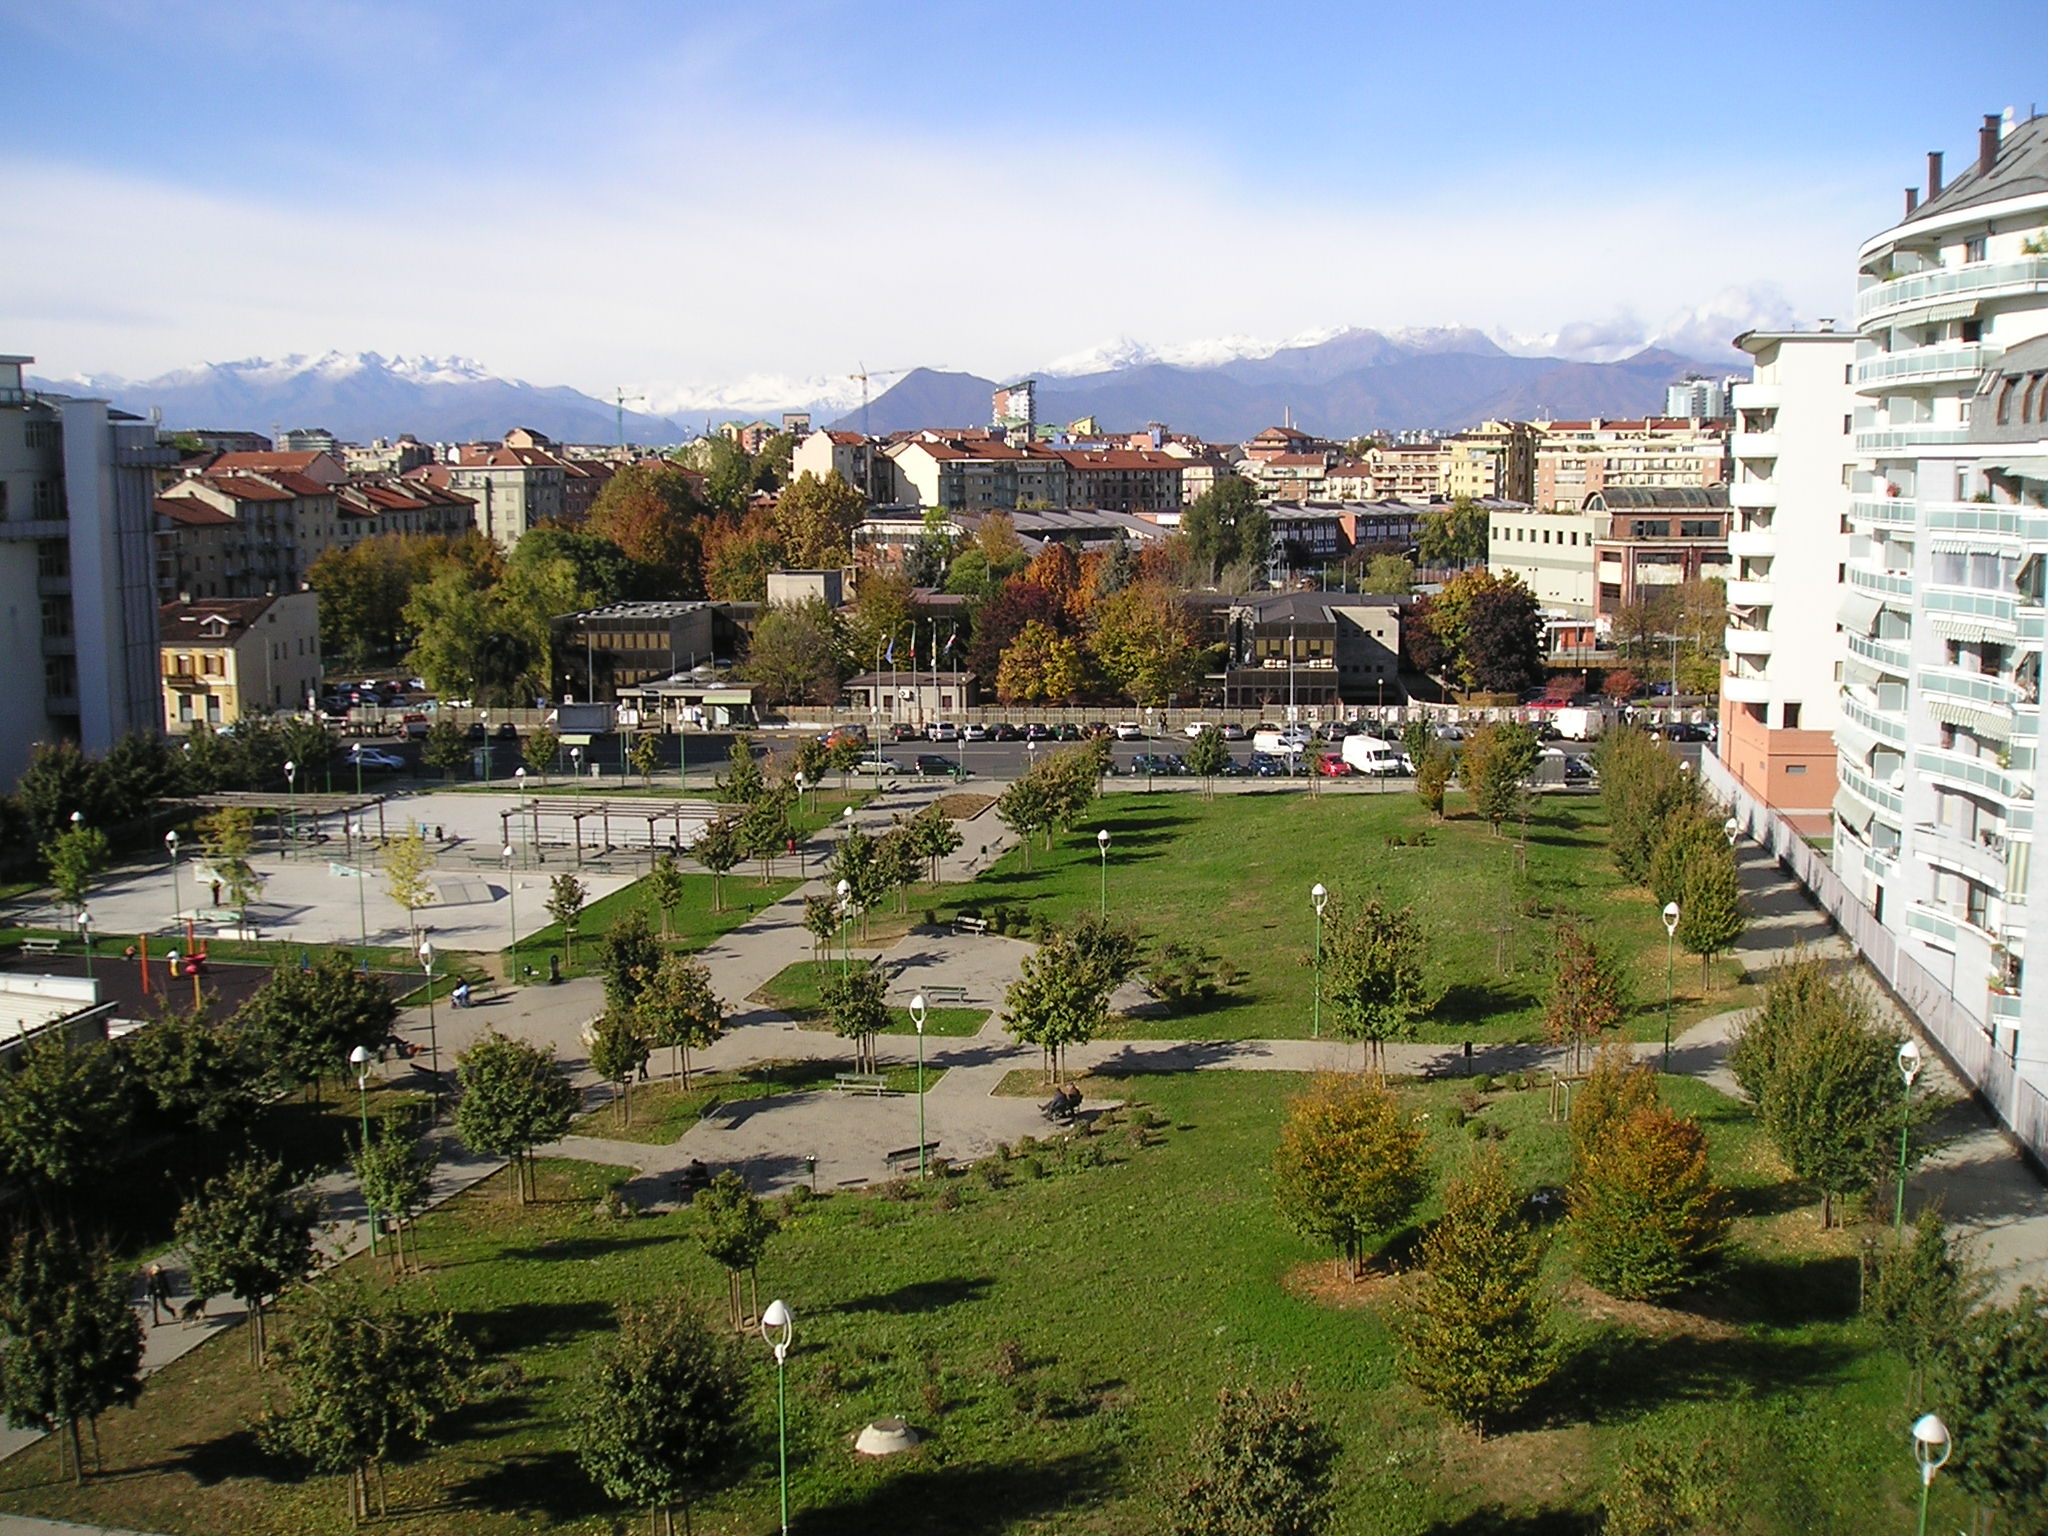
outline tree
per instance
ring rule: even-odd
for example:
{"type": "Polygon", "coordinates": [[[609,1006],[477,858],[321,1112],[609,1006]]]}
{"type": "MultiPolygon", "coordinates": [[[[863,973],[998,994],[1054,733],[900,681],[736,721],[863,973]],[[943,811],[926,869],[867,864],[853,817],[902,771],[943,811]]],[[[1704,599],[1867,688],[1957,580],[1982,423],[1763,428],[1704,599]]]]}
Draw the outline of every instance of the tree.
{"type": "Polygon", "coordinates": [[[1091,646],[1104,675],[1139,706],[1162,706],[1193,681],[1198,659],[1187,611],[1177,596],[1161,584],[1139,583],[1120,591],[1097,606],[1091,646]]]}
{"type": "Polygon", "coordinates": [[[412,949],[417,949],[420,938],[417,914],[419,909],[432,901],[436,893],[430,877],[436,862],[436,853],[426,842],[418,826],[408,823],[405,832],[386,841],[383,851],[386,890],[391,899],[407,911],[412,949]]]}
{"type": "Polygon", "coordinates": [[[1484,561],[1488,554],[1489,517],[1485,508],[1467,497],[1458,497],[1448,507],[1425,514],[1418,542],[1418,552],[1424,564],[1429,566],[1464,565],[1484,561]]]}
{"type": "Polygon", "coordinates": [[[1572,1068],[1582,1068],[1588,1050],[1621,1022],[1625,1012],[1620,974],[1602,953],[1583,924],[1567,917],[1556,924],[1552,988],[1546,1009],[1546,1033],[1551,1044],[1570,1047],[1572,1068]]]}
{"type": "Polygon", "coordinates": [[[763,884],[772,876],[773,860],[784,851],[792,840],[790,814],[793,791],[785,780],[766,787],[743,811],[735,828],[737,840],[744,853],[760,863],[763,884]]]}
{"type": "Polygon", "coordinates": [[[1698,1124],[1651,1102],[1610,1123],[1602,1137],[1587,1150],[1567,1194],[1582,1271],[1589,1282],[1623,1299],[1660,1301],[1694,1285],[1713,1264],[1727,1235],[1728,1221],[1723,1195],[1709,1175],[1706,1140],[1698,1124]]]}
{"type": "Polygon", "coordinates": [[[549,727],[541,726],[530,731],[524,739],[521,750],[522,761],[528,770],[539,775],[545,786],[549,771],[558,758],[562,745],[560,734],[549,727]]]}
{"type": "Polygon", "coordinates": [[[762,508],[749,510],[744,516],[721,516],[704,529],[706,592],[713,600],[731,602],[765,602],[767,573],[785,567],[788,563],[770,510],[762,508]]]}
{"type": "Polygon", "coordinates": [[[1361,582],[1360,590],[1366,593],[1408,596],[1414,589],[1415,567],[1407,558],[1392,554],[1380,554],[1371,558],[1361,582]]]}
{"type": "Polygon", "coordinates": [[[1533,769],[1539,747],[1534,734],[1527,727],[1509,723],[1487,723],[1470,732],[1458,765],[1459,778],[1481,816],[1488,822],[1497,837],[1502,823],[1515,813],[1522,801],[1522,784],[1533,769]]]}
{"type": "Polygon", "coordinates": [[[661,914],[661,937],[668,940],[672,932],[673,914],[687,893],[686,880],[673,853],[663,852],[656,859],[646,879],[649,897],[661,914]]]}
{"type": "Polygon", "coordinates": [[[876,861],[878,878],[885,892],[893,891],[896,897],[896,909],[900,914],[908,911],[908,890],[922,872],[923,864],[910,830],[899,820],[876,840],[876,861]]]}
{"type": "Polygon", "coordinates": [[[1080,648],[1074,640],[1059,634],[1042,621],[1030,620],[1002,653],[996,676],[997,696],[1006,702],[1065,701],[1078,692],[1084,676],[1080,648]]]}
{"type": "Polygon", "coordinates": [[[588,534],[609,541],[629,560],[648,571],[652,584],[671,596],[695,597],[703,593],[699,523],[706,511],[690,475],[670,464],[628,464],[614,471],[592,503],[586,525],[588,534]]]}
{"type": "Polygon", "coordinates": [[[1307,1094],[1290,1101],[1274,1163],[1274,1189],[1282,1216],[1302,1237],[1336,1247],[1342,1274],[1355,1279],[1366,1242],[1388,1236],[1409,1220],[1426,1192],[1425,1139],[1419,1126],[1384,1085],[1347,1075],[1323,1074],[1316,1079],[1307,1094]]]}
{"type": "Polygon", "coordinates": [[[202,1010],[167,1009],[145,1027],[122,1037],[118,1044],[141,1096],[177,1128],[211,1131],[243,1126],[272,1089],[275,1060],[263,1039],[239,1017],[216,1023],[202,1010]]]}
{"type": "Polygon", "coordinates": [[[691,857],[713,876],[714,912],[723,912],[722,882],[725,875],[738,864],[743,856],[737,833],[737,818],[722,814],[705,822],[690,847],[691,857]]]}
{"type": "Polygon", "coordinates": [[[1205,573],[1204,582],[1213,581],[1224,568],[1243,561],[1262,567],[1270,552],[1270,528],[1268,515],[1259,504],[1257,488],[1245,477],[1232,474],[1218,476],[1209,488],[1188,505],[1182,524],[1192,555],[1205,573]]]}
{"type": "Polygon", "coordinates": [[[1610,851],[1619,871],[1630,884],[1645,885],[1668,817],[1700,805],[1702,793],[1693,775],[1681,771],[1678,761],[1644,733],[1627,727],[1605,733],[1596,751],[1603,801],[1608,809],[1610,851]]]}
{"type": "Polygon", "coordinates": [[[728,1006],[712,988],[709,970],[699,961],[685,954],[665,954],[640,996],[638,1007],[640,1023],[651,1043],[680,1053],[680,1077],[686,1092],[690,1083],[690,1052],[714,1044],[724,1027],[728,1006]]]}
{"type": "Polygon", "coordinates": [[[777,1230],[777,1224],[737,1171],[726,1169],[695,1195],[692,1205],[700,1224],[699,1238],[706,1255],[728,1272],[729,1319],[736,1332],[748,1328],[759,1314],[757,1268],[767,1243],[777,1230]],[[740,1275],[749,1276],[751,1306],[743,1308],[740,1275]]]}
{"type": "Polygon", "coordinates": [[[587,1037],[590,1067],[601,1080],[618,1084],[620,1093],[623,1125],[631,1125],[631,1082],[636,1073],[644,1073],[650,1050],[648,1039],[640,1030],[634,1015],[622,1009],[609,1009],[590,1025],[587,1037]]]}
{"type": "Polygon", "coordinates": [[[112,849],[106,834],[97,827],[81,823],[68,826],[44,851],[54,891],[60,900],[82,910],[93,881],[111,863],[112,849]]]}
{"type": "Polygon", "coordinates": [[[405,1271],[405,1233],[414,1212],[424,1207],[430,1195],[432,1174],[438,1158],[435,1145],[418,1137],[409,1109],[385,1112],[370,1139],[356,1143],[349,1160],[372,1217],[388,1218],[394,1268],[401,1274],[405,1271]]]}
{"type": "Polygon", "coordinates": [[[1434,820],[1443,820],[1446,795],[1456,767],[1456,758],[1449,746],[1432,738],[1423,749],[1421,756],[1410,758],[1416,765],[1415,790],[1434,820]]]}
{"type": "Polygon", "coordinates": [[[1909,1402],[1918,1402],[1934,1371],[1957,1354],[1970,1315],[1985,1298],[1986,1281],[1949,1242],[1942,1213],[1931,1204],[1920,1211],[1905,1240],[1888,1242],[1880,1249],[1865,1295],[1865,1311],[1874,1321],[1881,1341],[1904,1360],[1912,1372],[1909,1402]]]}
{"type": "Polygon", "coordinates": [[[1995,1505],[2013,1532],[2039,1532],[2048,1528],[2048,1411],[2048,1293],[2026,1285],[2006,1304],[1981,1307],[1967,1319],[1942,1374],[1936,1403],[1953,1435],[1955,1476],[1961,1487],[1980,1502],[1995,1505]]]}
{"type": "Polygon", "coordinates": [[[277,1351],[278,1368],[290,1397],[286,1406],[261,1421],[258,1440],[268,1449],[297,1456],[323,1472],[348,1473],[352,1524],[368,1516],[372,1482],[378,1488],[378,1514],[388,1514],[381,1468],[390,1456],[431,1443],[438,1423],[470,1399],[476,1353],[455,1327],[453,1314],[416,1311],[401,1304],[393,1292],[339,1279],[318,1289],[277,1351]]]}
{"type": "Polygon", "coordinates": [[[841,919],[839,904],[834,896],[822,895],[807,895],[804,899],[802,925],[812,939],[812,963],[821,964],[834,938],[840,929],[841,919]]]}
{"type": "Polygon", "coordinates": [[[112,1050],[99,1041],[75,1046],[47,1036],[26,1046],[16,1059],[16,1069],[0,1080],[0,1166],[47,1206],[55,1197],[67,1197],[89,1178],[108,1169],[122,1152],[131,1119],[131,1102],[112,1050]]]}
{"type": "Polygon", "coordinates": [[[710,506],[722,512],[736,514],[745,510],[753,487],[754,467],[751,458],[733,438],[721,433],[698,439],[679,455],[703,476],[703,496],[710,506]]]}
{"type": "Polygon", "coordinates": [[[1706,987],[1711,957],[1730,948],[1747,927],[1741,906],[1739,879],[1732,849],[1722,841],[1692,850],[1683,867],[1680,912],[1674,936],[1687,951],[1702,958],[1702,988],[1706,987]]]}
{"type": "Polygon", "coordinates": [[[1220,1391],[1216,1418],[1193,1437],[1190,1469],[1174,1488],[1167,1528],[1171,1536],[1315,1536],[1327,1527],[1330,1516],[1329,1497],[1340,1444],[1312,1410],[1301,1378],[1270,1393],[1251,1386],[1220,1391]]]}
{"type": "Polygon", "coordinates": [[[435,720],[429,727],[422,746],[422,759],[425,764],[442,772],[445,780],[452,780],[455,771],[467,762],[470,752],[463,730],[453,719],[444,716],[435,720]]]}
{"type": "Polygon", "coordinates": [[[1213,778],[1226,770],[1231,761],[1231,754],[1218,728],[1213,725],[1205,725],[1192,744],[1186,758],[1188,770],[1203,779],[1205,794],[1213,796],[1213,778]]]}
{"type": "Polygon", "coordinates": [[[1603,1046],[1596,1055],[1592,1069],[1571,1102],[1567,1119],[1572,1175],[1574,1179],[1594,1149],[1604,1145],[1613,1127],[1640,1109],[1659,1104],[1655,1073],[1635,1059],[1626,1043],[1616,1039],[1603,1046]]]}
{"type": "Polygon", "coordinates": [[[398,1017],[398,1008],[384,984],[356,967],[346,953],[328,950],[309,966],[280,965],[234,1017],[237,1025],[262,1044],[276,1072],[288,1082],[317,1083],[331,1073],[340,1073],[355,1047],[376,1051],[388,1041],[398,1017]]]}
{"type": "Polygon", "coordinates": [[[936,801],[922,808],[912,816],[907,824],[916,854],[928,861],[930,883],[935,886],[939,884],[941,861],[961,848],[963,838],[956,825],[936,801]]]}
{"type": "Polygon", "coordinates": [[[1411,1035],[1416,1023],[1433,1008],[1436,999],[1427,986],[1425,967],[1426,938],[1411,907],[1395,908],[1372,897],[1353,912],[1334,902],[1326,926],[1325,995],[1331,1001],[1337,1033],[1366,1046],[1367,1066],[1384,1073],[1386,1041],[1411,1035]]]}
{"type": "Polygon", "coordinates": [[[225,1292],[244,1302],[255,1324],[251,1331],[252,1358],[260,1367],[265,1358],[266,1299],[310,1274],[316,1262],[311,1234],[322,1217],[317,1199],[297,1192],[282,1164],[253,1157],[231,1165],[221,1177],[211,1180],[179,1210],[175,1235],[186,1253],[194,1295],[203,1297],[225,1292]]]}
{"type": "Polygon", "coordinates": [[[719,799],[728,804],[752,804],[766,789],[766,778],[754,753],[754,744],[750,736],[736,735],[729,748],[729,765],[727,775],[719,784],[719,799]]]}
{"type": "Polygon", "coordinates": [[[1618,667],[1607,672],[1602,685],[1603,696],[1612,704],[1624,704],[1638,696],[1641,690],[1641,680],[1634,671],[1625,667],[1618,667]]]}
{"type": "Polygon", "coordinates": [[[324,550],[306,571],[306,585],[318,594],[322,657],[337,665],[357,667],[389,660],[402,652],[411,637],[404,613],[416,585],[426,578],[446,547],[443,541],[385,534],[324,550]]]}
{"type": "Polygon", "coordinates": [[[831,766],[832,749],[823,738],[806,735],[797,742],[792,761],[793,778],[800,777],[805,788],[814,791],[822,784],[824,776],[831,766]]]}
{"type": "Polygon", "coordinates": [[[1071,634],[1074,625],[1070,614],[1062,607],[1058,595],[1021,575],[1005,580],[975,611],[973,635],[967,650],[967,667],[982,679],[999,679],[1002,662],[1014,643],[1035,624],[1054,636],[1071,634]]]}
{"type": "Polygon", "coordinates": [[[1489,693],[1518,693],[1537,684],[1542,678],[1541,608],[1533,592],[1513,573],[1501,576],[1481,567],[1460,572],[1429,602],[1423,620],[1442,653],[1429,666],[1419,654],[1415,659],[1429,670],[1439,671],[1464,690],[1489,693]]]}
{"type": "Polygon", "coordinates": [[[425,583],[413,589],[404,617],[415,638],[407,660],[437,694],[489,704],[515,704],[545,689],[547,666],[545,615],[519,599],[517,584],[457,563],[446,563],[425,583]]]}
{"type": "Polygon", "coordinates": [[[628,751],[628,761],[633,771],[642,775],[644,787],[652,788],[652,776],[659,765],[660,752],[658,738],[652,732],[643,732],[634,737],[628,751]]]}
{"type": "Polygon", "coordinates": [[[633,907],[611,926],[600,943],[599,960],[607,1004],[614,1011],[631,1011],[666,952],[643,907],[633,907]]]}
{"type": "Polygon", "coordinates": [[[60,1471],[67,1446],[75,1483],[84,1482],[80,1420],[91,1426],[96,1467],[98,1462],[97,1418],[110,1407],[133,1403],[141,1392],[142,1324],[129,1302],[130,1276],[103,1245],[87,1247],[70,1233],[30,1224],[14,1232],[0,1286],[0,1331],[7,1345],[0,1353],[0,1399],[10,1427],[65,1433],[60,1445],[60,1471]]]}
{"type": "Polygon", "coordinates": [[[782,490],[775,508],[775,526],[791,566],[803,570],[839,569],[851,562],[851,532],[866,516],[866,500],[834,470],[822,480],[807,470],[782,490]]]}
{"type": "Polygon", "coordinates": [[[1101,969],[1088,963],[1072,932],[1058,932],[1024,960],[1018,978],[1005,993],[1004,1012],[1008,1029],[1018,1041],[1040,1047],[1049,1072],[1063,1071],[1066,1047],[1092,1039],[1106,1022],[1108,989],[1101,969]]]}
{"type": "Polygon", "coordinates": [[[856,1042],[856,1071],[874,1072],[873,1037],[888,1027],[887,975],[878,964],[865,963],[843,967],[826,978],[820,989],[821,1006],[835,1036],[856,1042]]]}
{"type": "Polygon", "coordinates": [[[746,1394],[743,1374],[730,1341],[717,1339],[696,1302],[678,1296],[650,1308],[622,1302],[614,1335],[599,1350],[573,1407],[573,1435],[582,1469],[608,1497],[648,1508],[673,1536],[673,1505],[685,1504],[685,1531],[689,1529],[688,1502],[728,1476],[742,1444],[746,1394]]]}
{"type": "Polygon", "coordinates": [[[1048,829],[1054,822],[1055,806],[1050,789],[1050,781],[1040,765],[1035,765],[1024,774],[1013,780],[997,799],[996,816],[1018,837],[1023,848],[1025,872],[1031,870],[1031,844],[1033,836],[1048,829]]]}
{"type": "Polygon", "coordinates": [[[566,568],[569,584],[584,594],[593,606],[603,606],[638,597],[652,597],[678,589],[673,577],[635,560],[610,538],[593,532],[543,524],[523,532],[509,557],[508,566],[512,572],[560,563],[566,568]]]}
{"type": "Polygon", "coordinates": [[[201,854],[206,866],[225,888],[230,904],[239,910],[245,908],[260,893],[262,878],[253,868],[254,838],[252,813],[245,809],[224,808],[198,820],[196,827],[199,835],[201,854]]]}
{"type": "Polygon", "coordinates": [[[812,596],[797,604],[779,603],[768,606],[758,618],[740,674],[756,685],[762,701],[769,704],[830,705],[838,701],[842,677],[843,642],[838,621],[821,597],[812,596]]]}
{"type": "Polygon", "coordinates": [[[582,1099],[552,1056],[525,1042],[511,1040],[489,1030],[458,1058],[457,1071],[461,1092],[454,1118],[456,1132],[466,1146],[485,1155],[506,1157],[513,1161],[515,1196],[523,1205],[532,1189],[531,1150],[565,1135],[582,1099]]]}
{"type": "Polygon", "coordinates": [[[1444,1213],[1422,1243],[1425,1276],[1394,1320],[1402,1375],[1433,1404],[1481,1433],[1517,1412],[1556,1372],[1556,1351],[1546,1336],[1549,1302],[1541,1284],[1542,1240],[1524,1215],[1523,1202],[1500,1151],[1488,1146],[1475,1154],[1463,1175],[1447,1186],[1444,1213]]]}
{"type": "Polygon", "coordinates": [[[1648,883],[1654,899],[1660,907],[1672,901],[1682,901],[1685,895],[1685,866],[1694,853],[1725,852],[1727,845],[1721,826],[1707,814],[1704,806],[1687,804],[1664,818],[1648,870],[1648,883]]]}
{"type": "Polygon", "coordinates": [[[569,871],[553,876],[545,909],[551,920],[560,927],[563,938],[565,963],[573,964],[574,942],[577,929],[588,894],[587,889],[578,877],[569,871]]]}

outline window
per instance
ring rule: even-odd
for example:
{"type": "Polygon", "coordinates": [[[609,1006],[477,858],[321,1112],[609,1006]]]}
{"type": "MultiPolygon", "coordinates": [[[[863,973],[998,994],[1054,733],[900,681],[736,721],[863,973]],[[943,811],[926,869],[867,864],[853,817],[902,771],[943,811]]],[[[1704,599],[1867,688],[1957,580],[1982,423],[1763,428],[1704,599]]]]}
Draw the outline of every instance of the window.
{"type": "Polygon", "coordinates": [[[1786,702],[1781,707],[1782,727],[1789,730],[1796,730],[1800,727],[1801,705],[1797,702],[1786,702]]]}
{"type": "Polygon", "coordinates": [[[1800,762],[1786,765],[1785,772],[1788,776],[1805,775],[1808,766],[1800,762]]]}
{"type": "Polygon", "coordinates": [[[1963,249],[1963,260],[1967,263],[1981,262],[1986,259],[1987,247],[1986,237],[1981,236],[1965,239],[1963,249]]]}
{"type": "Polygon", "coordinates": [[[1851,435],[1853,428],[1853,414],[1845,414],[1843,418],[1843,426],[1842,430],[1844,435],[1851,435]]]}
{"type": "Polygon", "coordinates": [[[1982,337],[1982,321],[1977,319],[1965,319],[1960,326],[1960,338],[1963,342],[1972,344],[1980,342],[1982,337]]]}
{"type": "MultiPolygon", "coordinates": [[[[2008,378],[2001,382],[1996,405],[1996,426],[2004,427],[2011,424],[2011,405],[2013,393],[2018,381],[2014,379],[2008,378]]],[[[2028,392],[2029,404],[2031,399],[2031,386],[2028,392]]],[[[2022,420],[2026,419],[2024,405],[2022,420]]]]}

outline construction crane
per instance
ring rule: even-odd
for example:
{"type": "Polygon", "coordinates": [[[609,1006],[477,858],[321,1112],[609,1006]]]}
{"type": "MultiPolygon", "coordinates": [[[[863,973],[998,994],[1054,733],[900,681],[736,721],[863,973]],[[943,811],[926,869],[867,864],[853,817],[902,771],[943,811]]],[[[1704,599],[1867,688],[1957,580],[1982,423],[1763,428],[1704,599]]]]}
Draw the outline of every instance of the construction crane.
{"type": "Polygon", "coordinates": [[[869,381],[871,377],[882,378],[909,373],[919,365],[911,367],[867,370],[864,364],[859,364],[860,370],[847,378],[860,382],[862,389],[862,406],[861,419],[863,436],[869,436],[869,381]]]}
{"type": "Polygon", "coordinates": [[[626,403],[647,404],[647,397],[643,395],[628,395],[621,386],[615,390],[615,405],[617,416],[617,446],[623,449],[625,442],[623,424],[623,408],[626,403]]]}

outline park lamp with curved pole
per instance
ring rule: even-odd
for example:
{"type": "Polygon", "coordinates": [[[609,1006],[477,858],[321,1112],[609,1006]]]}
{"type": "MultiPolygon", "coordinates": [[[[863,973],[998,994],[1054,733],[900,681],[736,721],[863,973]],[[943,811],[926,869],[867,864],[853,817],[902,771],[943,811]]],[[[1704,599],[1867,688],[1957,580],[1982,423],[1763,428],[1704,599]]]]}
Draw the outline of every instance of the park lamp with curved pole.
{"type": "Polygon", "coordinates": [[[1902,1107],[1898,1174],[1896,1189],[1895,1218],[1895,1234],[1902,1234],[1910,1125],[1910,1110],[1912,1091],[1923,1066],[1922,1054],[1916,1041],[1910,1038],[1901,1043],[1897,1053],[1897,1062],[1904,1088],[1902,1107]]]}
{"type": "Polygon", "coordinates": [[[1675,932],[1682,914],[1679,904],[1674,900],[1667,903],[1662,910],[1661,917],[1667,932],[1667,995],[1662,1062],[1662,1070],[1669,1071],[1670,1058],[1675,969],[1675,932]]]}
{"type": "Polygon", "coordinates": [[[778,1389],[778,1442],[781,1500],[781,1531],[787,1536],[789,1529],[789,1511],[787,1465],[786,1359],[794,1334],[793,1316],[783,1300],[774,1299],[762,1315],[759,1326],[762,1337],[772,1350],[777,1367],[778,1389]]]}
{"type": "Polygon", "coordinates": [[[1927,1413],[1913,1423],[1911,1431],[1916,1462],[1920,1470],[1922,1486],[1918,1529],[1921,1536],[1926,1536],[1929,1494],[1934,1476],[1946,1463],[1952,1453],[1953,1443],[1945,1423],[1935,1413],[1927,1413]]]}
{"type": "Polygon", "coordinates": [[[1315,973],[1314,1004],[1312,1020],[1312,1038],[1320,1038],[1320,1012],[1322,988],[1321,971],[1321,957],[1324,914],[1330,894],[1322,883],[1318,882],[1312,886],[1310,896],[1316,919],[1314,961],[1315,973]]]}

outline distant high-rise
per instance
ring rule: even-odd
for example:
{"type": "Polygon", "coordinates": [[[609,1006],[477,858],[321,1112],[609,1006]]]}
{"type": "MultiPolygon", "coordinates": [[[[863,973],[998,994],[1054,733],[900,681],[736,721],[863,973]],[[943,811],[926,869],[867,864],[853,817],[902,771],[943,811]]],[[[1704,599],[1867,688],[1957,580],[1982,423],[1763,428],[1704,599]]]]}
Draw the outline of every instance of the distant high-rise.
{"type": "Polygon", "coordinates": [[[995,389],[992,398],[991,426],[1013,440],[1029,441],[1036,433],[1035,380],[1026,379],[995,389]]]}
{"type": "Polygon", "coordinates": [[[1664,415],[1668,417],[1704,420],[1721,418],[1728,414],[1728,382],[1690,374],[1682,381],[1668,385],[1664,415]]]}

